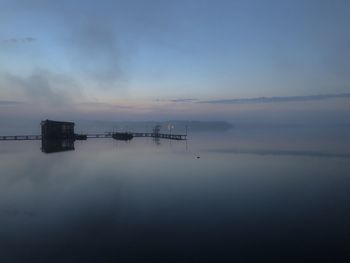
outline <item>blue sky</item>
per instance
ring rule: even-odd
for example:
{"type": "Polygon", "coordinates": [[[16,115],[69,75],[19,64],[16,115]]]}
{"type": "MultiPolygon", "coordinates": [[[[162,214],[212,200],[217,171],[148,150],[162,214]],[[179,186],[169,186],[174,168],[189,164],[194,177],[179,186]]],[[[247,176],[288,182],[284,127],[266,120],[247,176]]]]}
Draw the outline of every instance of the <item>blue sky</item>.
{"type": "MultiPolygon", "coordinates": [[[[269,106],[269,99],[262,106],[252,102],[251,98],[268,97],[313,96],[325,94],[341,94],[350,92],[350,34],[348,28],[350,21],[350,1],[303,0],[266,1],[242,0],[235,1],[217,0],[167,1],[163,0],[137,1],[88,1],[0,0],[0,114],[37,118],[54,116],[64,118],[71,116],[80,117],[139,119],[176,118],[217,118],[229,119],[241,112],[259,112],[263,109],[273,111],[303,109],[311,111],[304,101],[280,101],[269,106]],[[246,99],[245,106],[198,102],[228,100],[246,99]]],[[[349,97],[331,97],[312,103],[314,111],[348,111],[349,97]]]]}

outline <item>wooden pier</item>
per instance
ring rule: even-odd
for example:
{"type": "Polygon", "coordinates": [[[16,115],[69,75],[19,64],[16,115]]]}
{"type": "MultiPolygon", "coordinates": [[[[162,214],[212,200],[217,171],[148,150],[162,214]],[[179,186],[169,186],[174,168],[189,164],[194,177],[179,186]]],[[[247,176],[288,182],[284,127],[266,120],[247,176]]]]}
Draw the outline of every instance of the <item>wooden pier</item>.
{"type": "MultiPolygon", "coordinates": [[[[135,133],[131,132],[130,134],[135,138],[140,137],[145,137],[156,138],[174,140],[185,140],[187,139],[187,135],[183,134],[172,134],[152,133],[135,133]]],[[[41,140],[43,136],[39,135],[18,135],[14,136],[13,135],[9,136],[0,136],[0,141],[14,141],[33,140],[41,140]]],[[[113,133],[105,133],[103,134],[88,134],[86,135],[88,139],[91,138],[112,138],[113,133]]]]}
{"type": "MultiPolygon", "coordinates": [[[[137,133],[131,132],[130,134],[135,138],[144,137],[157,138],[175,140],[185,140],[187,139],[187,135],[183,134],[167,134],[157,133],[159,134],[151,133],[137,133]]],[[[87,138],[112,138],[113,133],[108,133],[104,134],[89,134],[88,133],[87,138]]]]}
{"type": "Polygon", "coordinates": [[[16,136],[10,135],[12,136],[0,136],[0,141],[11,141],[16,140],[20,141],[25,140],[41,140],[42,136],[40,135],[14,135],[16,136]]]}

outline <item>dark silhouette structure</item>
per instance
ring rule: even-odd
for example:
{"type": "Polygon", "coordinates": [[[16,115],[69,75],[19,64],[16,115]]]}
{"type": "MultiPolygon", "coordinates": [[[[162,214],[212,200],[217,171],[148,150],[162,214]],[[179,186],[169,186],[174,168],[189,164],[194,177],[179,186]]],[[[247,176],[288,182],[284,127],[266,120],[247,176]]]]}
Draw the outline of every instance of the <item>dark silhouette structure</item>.
{"type": "Polygon", "coordinates": [[[65,122],[46,120],[41,122],[41,141],[42,145],[41,150],[45,153],[50,153],[74,150],[74,141],[76,138],[74,131],[74,122],[65,122]]]}
{"type": "Polygon", "coordinates": [[[134,137],[132,133],[124,132],[116,132],[112,134],[112,138],[118,140],[122,140],[127,141],[133,139],[133,137],[134,137]]]}
{"type": "Polygon", "coordinates": [[[46,120],[41,122],[41,129],[42,139],[47,139],[64,140],[62,139],[70,140],[74,140],[75,138],[74,129],[74,125],[76,125],[72,122],[63,122],[48,120],[46,120]]]}

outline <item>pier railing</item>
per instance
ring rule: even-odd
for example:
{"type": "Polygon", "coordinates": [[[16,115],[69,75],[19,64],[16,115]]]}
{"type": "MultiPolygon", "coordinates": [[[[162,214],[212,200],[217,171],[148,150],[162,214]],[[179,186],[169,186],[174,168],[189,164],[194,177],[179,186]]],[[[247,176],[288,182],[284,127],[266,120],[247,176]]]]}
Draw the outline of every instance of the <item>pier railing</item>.
{"type": "MultiPolygon", "coordinates": [[[[185,140],[187,139],[187,135],[183,134],[171,134],[153,133],[138,133],[132,132],[128,134],[130,134],[134,137],[145,137],[158,138],[174,140],[185,140]]],[[[89,134],[88,133],[87,138],[111,138],[113,134],[114,133],[107,133],[105,134],[89,134]]]]}
{"type": "Polygon", "coordinates": [[[0,141],[19,140],[41,140],[42,136],[40,135],[11,135],[9,136],[0,136],[0,141]]]}
{"type": "MultiPolygon", "coordinates": [[[[135,133],[131,132],[130,134],[134,137],[148,137],[165,139],[176,140],[185,140],[187,139],[187,135],[183,134],[172,134],[152,133],[135,133]]],[[[41,140],[43,136],[39,135],[12,135],[8,136],[0,136],[0,141],[10,141],[37,140],[41,140]]],[[[87,138],[112,138],[113,133],[105,133],[103,134],[87,134],[87,138]]]]}

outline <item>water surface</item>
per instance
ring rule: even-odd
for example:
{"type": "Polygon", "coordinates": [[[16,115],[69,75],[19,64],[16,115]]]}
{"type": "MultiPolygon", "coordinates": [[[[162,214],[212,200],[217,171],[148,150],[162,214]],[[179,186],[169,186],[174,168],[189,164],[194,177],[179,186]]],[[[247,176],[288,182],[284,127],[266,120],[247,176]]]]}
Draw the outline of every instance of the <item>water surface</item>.
{"type": "Polygon", "coordinates": [[[283,129],[267,130],[242,130],[236,129],[229,132],[191,134],[189,142],[139,138],[126,143],[107,139],[92,139],[85,142],[75,142],[73,150],[46,154],[41,152],[41,141],[11,142],[0,142],[0,262],[218,262],[292,262],[326,260],[330,262],[349,260],[350,228],[350,130],[283,129]]]}

